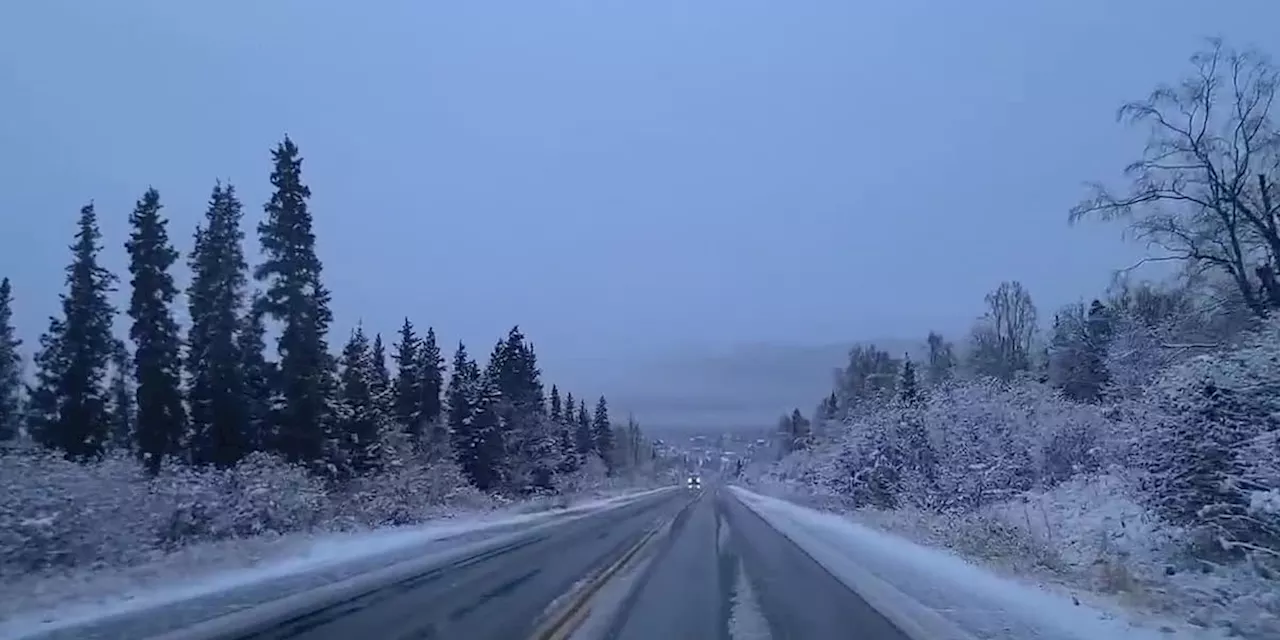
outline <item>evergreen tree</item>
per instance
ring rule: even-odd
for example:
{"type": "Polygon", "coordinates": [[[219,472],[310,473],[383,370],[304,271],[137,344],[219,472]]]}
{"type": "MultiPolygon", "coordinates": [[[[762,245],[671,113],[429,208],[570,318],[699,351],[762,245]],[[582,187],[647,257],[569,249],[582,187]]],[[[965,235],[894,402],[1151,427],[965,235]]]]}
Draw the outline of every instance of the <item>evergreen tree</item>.
{"type": "Polygon", "coordinates": [[[72,246],[73,260],[66,270],[68,291],[61,296],[62,318],[54,318],[40,341],[41,348],[35,359],[37,368],[36,383],[29,395],[28,427],[32,436],[43,445],[60,450],[73,459],[88,459],[100,454],[107,443],[110,427],[107,405],[106,379],[115,342],[112,332],[115,311],[108,299],[116,278],[98,264],[101,237],[93,204],[81,208],[75,242],[72,246]]]}
{"type": "Polygon", "coordinates": [[[607,401],[602,395],[597,402],[592,425],[592,430],[598,453],[604,461],[610,475],[614,474],[615,468],[614,450],[615,446],[613,439],[612,427],[609,419],[607,401]]]}
{"type": "Polygon", "coordinates": [[[444,390],[444,359],[438,346],[434,329],[429,327],[420,344],[417,369],[420,379],[419,387],[420,398],[419,403],[421,420],[424,426],[428,447],[428,452],[432,458],[442,455],[449,445],[449,430],[443,418],[442,394],[444,390]]]}
{"type": "Polygon", "coordinates": [[[561,398],[557,386],[553,384],[550,393],[550,416],[551,420],[557,423],[561,422],[563,412],[562,407],[561,398]]]}
{"type": "Polygon", "coordinates": [[[604,455],[600,448],[593,428],[592,417],[585,404],[585,400],[580,400],[577,413],[577,427],[575,432],[578,454],[585,461],[586,457],[593,453],[597,455],[603,459],[604,455]]]}
{"type": "Polygon", "coordinates": [[[395,417],[401,429],[407,434],[415,445],[421,446],[423,441],[422,424],[422,389],[423,377],[420,371],[420,351],[421,341],[417,336],[412,323],[406,316],[399,331],[399,339],[394,348],[392,358],[397,366],[396,377],[393,384],[395,417]]]}
{"type": "Polygon", "coordinates": [[[136,394],[132,359],[126,345],[121,341],[117,341],[113,353],[108,412],[110,419],[109,447],[120,451],[133,451],[136,440],[136,415],[135,400],[136,394]]]}
{"type": "Polygon", "coordinates": [[[912,403],[919,399],[919,390],[916,376],[915,367],[908,354],[905,356],[901,373],[901,378],[898,385],[899,398],[903,401],[908,403],[912,403]]]}
{"type": "Polygon", "coordinates": [[[274,169],[270,179],[275,191],[264,207],[266,218],[258,227],[264,262],[255,269],[255,278],[267,284],[263,301],[265,311],[282,325],[277,344],[279,356],[279,389],[284,403],[277,414],[276,441],[281,453],[292,462],[317,463],[324,454],[331,420],[328,411],[334,388],[332,356],[328,352],[326,337],[332,317],[329,307],[329,295],[321,280],[322,264],[317,256],[311,216],[306,202],[312,194],[301,178],[301,159],[297,146],[287,136],[273,153],[274,169]]]}
{"type": "Polygon", "coordinates": [[[278,372],[274,364],[266,359],[266,331],[263,307],[260,296],[255,293],[253,300],[240,320],[236,337],[235,350],[240,362],[240,372],[243,387],[242,402],[243,420],[240,426],[248,451],[282,450],[278,443],[275,415],[283,401],[277,389],[278,372]]]}
{"type": "Polygon", "coordinates": [[[340,360],[340,389],[335,418],[335,434],[341,455],[340,476],[361,476],[377,470],[382,456],[381,428],[384,416],[378,402],[378,369],[370,343],[361,327],[357,326],[344,348],[340,360]]]}
{"type": "Polygon", "coordinates": [[[517,327],[513,327],[506,338],[497,343],[490,360],[489,377],[497,382],[499,426],[506,446],[503,461],[504,477],[514,483],[513,490],[526,491],[536,488],[549,488],[554,471],[559,465],[559,428],[546,416],[546,403],[534,349],[517,327]]]}
{"type": "Polygon", "coordinates": [[[572,393],[567,393],[562,404],[562,419],[566,425],[576,426],[577,422],[575,414],[576,404],[572,393]]]}
{"type": "Polygon", "coordinates": [[[16,335],[16,330],[12,322],[13,311],[12,306],[13,300],[10,280],[4,277],[0,282],[0,443],[18,438],[21,421],[22,381],[22,360],[19,352],[22,342],[16,335]]]}
{"type": "Polygon", "coordinates": [[[191,434],[190,455],[193,463],[231,467],[252,450],[261,448],[260,431],[269,413],[269,405],[262,404],[266,378],[255,378],[256,389],[249,390],[250,376],[264,376],[263,347],[254,345],[263,339],[262,335],[252,333],[255,327],[242,324],[247,284],[247,264],[243,253],[242,208],[232,185],[217,182],[213,188],[203,224],[196,230],[193,248],[188,263],[193,277],[187,293],[189,322],[185,364],[191,434]],[[256,353],[242,353],[241,346],[258,349],[256,353]]]}
{"type": "Polygon", "coordinates": [[[162,217],[158,191],[149,188],[137,203],[129,219],[133,231],[125,245],[129,258],[132,290],[128,314],[133,321],[129,332],[134,344],[134,370],[136,378],[136,421],[134,428],[137,454],[151,475],[157,475],[165,458],[177,454],[186,426],[186,417],[181,390],[181,344],[178,326],[171,310],[177,291],[170,270],[178,255],[169,242],[166,220],[162,217]]]}
{"type": "MultiPolygon", "coordinates": [[[[477,488],[486,491],[496,488],[501,480],[499,475],[503,444],[499,430],[497,411],[498,393],[495,375],[482,375],[476,362],[468,356],[464,344],[460,343],[453,359],[452,373],[446,394],[449,427],[454,455],[463,472],[477,488]]],[[[488,368],[494,367],[492,361],[488,368]]]]}
{"type": "Polygon", "coordinates": [[[380,397],[391,389],[391,380],[387,362],[386,351],[380,333],[375,333],[370,356],[376,395],[380,397]]]}

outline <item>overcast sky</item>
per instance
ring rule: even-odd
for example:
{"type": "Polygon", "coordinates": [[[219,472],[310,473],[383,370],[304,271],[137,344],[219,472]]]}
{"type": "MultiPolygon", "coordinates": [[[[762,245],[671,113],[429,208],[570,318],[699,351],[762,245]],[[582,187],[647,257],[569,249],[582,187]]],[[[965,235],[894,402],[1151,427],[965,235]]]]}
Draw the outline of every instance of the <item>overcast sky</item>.
{"type": "Polygon", "coordinates": [[[335,347],[357,319],[390,334],[405,315],[483,353],[512,324],[521,323],[553,375],[589,382],[599,369],[633,356],[748,343],[821,344],[862,338],[917,337],[933,327],[959,333],[981,309],[981,295],[1003,279],[1020,278],[1045,310],[1096,292],[1136,251],[1117,242],[1118,229],[1100,224],[1069,228],[1064,218],[1086,180],[1115,177],[1139,147],[1112,118],[1117,105],[1179,75],[1202,36],[1220,34],[1241,45],[1273,43],[1280,3],[1149,0],[1002,1],[838,0],[317,1],[10,0],[0,6],[0,272],[13,279],[20,332],[32,343],[56,307],[77,209],[93,198],[102,217],[109,265],[123,272],[127,211],[149,184],[160,190],[177,244],[185,252],[215,178],[232,180],[244,197],[250,231],[268,194],[269,150],[287,131],[302,148],[326,279],[334,293],[335,347]]]}

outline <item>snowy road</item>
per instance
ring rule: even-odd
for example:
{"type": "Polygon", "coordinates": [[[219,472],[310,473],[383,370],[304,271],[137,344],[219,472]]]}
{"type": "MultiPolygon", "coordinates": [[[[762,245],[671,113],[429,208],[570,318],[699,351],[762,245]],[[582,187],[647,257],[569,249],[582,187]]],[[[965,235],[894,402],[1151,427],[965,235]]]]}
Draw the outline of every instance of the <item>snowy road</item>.
{"type": "Polygon", "coordinates": [[[214,615],[208,604],[173,606],[40,637],[61,638],[184,640],[335,640],[366,639],[565,640],[756,640],[858,637],[870,640],[922,640],[904,634],[743,500],[735,490],[711,486],[704,491],[670,490],[645,494],[578,515],[506,529],[488,537],[384,566],[318,587],[278,594],[273,598],[246,595],[233,599],[223,596],[214,615]],[[184,610],[201,619],[183,620],[184,610]]]}
{"type": "Polygon", "coordinates": [[[275,578],[42,633],[0,636],[52,640],[349,640],[353,638],[385,640],[761,640],[851,638],[870,640],[1165,640],[1218,637],[1176,629],[1156,620],[1136,621],[1101,612],[1058,594],[998,577],[939,550],[926,548],[866,528],[842,516],[818,512],[737,488],[711,487],[693,492],[678,488],[638,493],[555,514],[516,518],[491,526],[461,525],[457,530],[470,532],[336,566],[314,574],[275,578]]]}

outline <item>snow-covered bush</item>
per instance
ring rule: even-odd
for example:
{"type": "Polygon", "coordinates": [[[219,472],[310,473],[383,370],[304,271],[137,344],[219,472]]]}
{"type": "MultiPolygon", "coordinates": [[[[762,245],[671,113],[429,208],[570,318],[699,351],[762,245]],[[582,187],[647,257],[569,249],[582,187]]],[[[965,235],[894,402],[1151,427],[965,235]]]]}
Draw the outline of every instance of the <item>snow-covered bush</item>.
{"type": "Polygon", "coordinates": [[[749,480],[758,490],[820,507],[853,511],[865,522],[1022,574],[1047,576],[1149,608],[1254,637],[1274,637],[1280,630],[1280,329],[1280,317],[1215,347],[1184,326],[1142,324],[1140,317],[1120,317],[1107,354],[1109,384],[1101,404],[1071,402],[1050,385],[1026,378],[1011,381],[955,380],[931,388],[922,398],[867,408],[827,427],[828,436],[811,449],[794,452],[749,480]]]}
{"type": "Polygon", "coordinates": [[[232,469],[200,468],[168,463],[157,477],[151,479],[134,459],[118,451],[90,464],[74,463],[55,453],[32,447],[6,450],[0,457],[0,481],[7,490],[0,495],[0,577],[100,566],[125,566],[143,563],[157,555],[195,543],[254,536],[417,523],[446,514],[449,509],[477,510],[494,508],[497,502],[473,488],[453,463],[397,465],[375,475],[360,478],[335,489],[300,467],[263,453],[251,454],[232,469]]]}

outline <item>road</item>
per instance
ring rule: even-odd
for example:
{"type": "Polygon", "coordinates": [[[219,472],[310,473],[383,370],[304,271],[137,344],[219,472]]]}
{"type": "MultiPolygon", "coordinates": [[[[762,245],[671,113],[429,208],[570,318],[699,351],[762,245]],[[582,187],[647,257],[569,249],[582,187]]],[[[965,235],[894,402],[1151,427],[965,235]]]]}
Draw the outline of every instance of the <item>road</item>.
{"type": "MultiPolygon", "coordinates": [[[[320,590],[293,595],[261,607],[242,609],[160,636],[133,627],[128,637],[170,640],[598,640],[762,640],[852,638],[871,640],[909,640],[885,619],[781,534],[739,502],[727,489],[711,487],[696,491],[675,490],[641,498],[625,505],[476,543],[441,561],[324,597],[320,590]]],[[[126,637],[120,634],[85,633],[82,638],[126,637]]]]}

